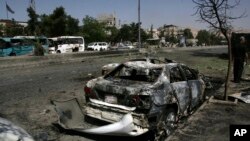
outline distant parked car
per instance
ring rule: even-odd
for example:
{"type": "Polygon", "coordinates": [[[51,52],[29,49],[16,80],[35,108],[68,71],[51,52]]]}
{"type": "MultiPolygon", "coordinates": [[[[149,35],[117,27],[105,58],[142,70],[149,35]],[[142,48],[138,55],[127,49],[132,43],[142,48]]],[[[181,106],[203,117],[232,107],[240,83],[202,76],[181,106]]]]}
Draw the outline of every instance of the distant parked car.
{"type": "Polygon", "coordinates": [[[109,49],[113,50],[123,50],[134,49],[134,47],[131,42],[127,41],[128,42],[122,42],[118,43],[114,46],[109,49]]]}
{"type": "Polygon", "coordinates": [[[133,49],[134,47],[130,41],[127,41],[123,42],[124,46],[130,48],[128,49],[133,49]]]}
{"type": "Polygon", "coordinates": [[[109,45],[107,44],[109,43],[103,42],[94,42],[89,44],[88,43],[87,50],[99,51],[108,50],[109,45]]]}
{"type": "Polygon", "coordinates": [[[185,65],[180,63],[164,63],[156,64],[146,61],[129,61],[119,65],[112,71],[104,76],[88,81],[84,89],[85,93],[86,105],[83,109],[75,100],[73,100],[62,102],[54,102],[59,116],[59,124],[66,129],[74,130],[86,133],[113,135],[136,136],[143,134],[151,130],[156,132],[155,133],[157,140],[162,140],[173,132],[180,118],[189,114],[204,101],[204,96],[205,84],[201,76],[197,70],[192,69],[185,65]],[[102,124],[97,126],[91,126],[89,118],[106,122],[102,124]]]}

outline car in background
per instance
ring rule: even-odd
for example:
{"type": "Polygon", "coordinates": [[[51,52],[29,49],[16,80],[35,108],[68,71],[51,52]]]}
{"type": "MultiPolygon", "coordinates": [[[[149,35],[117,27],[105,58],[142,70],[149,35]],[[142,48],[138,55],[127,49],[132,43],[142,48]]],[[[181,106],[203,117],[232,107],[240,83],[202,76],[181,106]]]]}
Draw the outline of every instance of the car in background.
{"type": "Polygon", "coordinates": [[[151,130],[155,131],[155,135],[158,140],[162,140],[167,136],[171,134],[176,127],[178,121],[181,117],[189,115],[195,109],[204,101],[204,96],[205,84],[198,71],[191,68],[183,64],[174,62],[156,64],[146,61],[127,61],[129,62],[122,63],[109,73],[104,76],[93,79],[88,81],[84,89],[85,93],[86,106],[84,108],[80,107],[78,103],[73,100],[62,102],[55,102],[54,104],[59,117],[59,125],[65,129],[74,130],[81,132],[88,133],[106,135],[138,136],[151,130]],[[105,124],[94,126],[82,126],[89,122],[88,118],[100,121],[105,121],[105,124]],[[70,112],[70,116],[66,114],[70,112]]]}
{"type": "Polygon", "coordinates": [[[130,41],[126,41],[122,43],[124,44],[124,46],[130,49],[133,49],[134,47],[130,41]]]}
{"type": "Polygon", "coordinates": [[[126,41],[124,42],[120,42],[118,43],[114,46],[109,49],[111,50],[125,50],[134,49],[135,48],[130,41],[126,41]]]}
{"type": "Polygon", "coordinates": [[[89,44],[88,43],[87,50],[97,51],[101,51],[108,50],[109,44],[105,42],[93,42],[89,44]]]}

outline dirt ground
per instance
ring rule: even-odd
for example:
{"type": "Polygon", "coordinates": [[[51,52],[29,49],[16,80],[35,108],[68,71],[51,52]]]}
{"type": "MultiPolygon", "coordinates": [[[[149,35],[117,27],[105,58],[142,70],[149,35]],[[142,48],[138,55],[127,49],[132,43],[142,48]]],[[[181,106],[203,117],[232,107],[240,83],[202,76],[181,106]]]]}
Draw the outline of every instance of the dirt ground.
{"type": "MultiPolygon", "coordinates": [[[[22,98],[12,96],[11,98],[4,101],[0,101],[0,116],[8,119],[19,125],[29,132],[37,141],[78,141],[101,140],[148,140],[147,135],[135,138],[113,137],[109,137],[86,135],[80,136],[60,131],[57,127],[53,125],[57,120],[57,116],[51,103],[51,100],[65,100],[77,97],[83,105],[84,103],[83,94],[84,96],[83,87],[87,80],[92,78],[87,74],[91,73],[95,76],[101,75],[97,73],[103,64],[114,62],[121,62],[130,58],[127,56],[119,56],[121,57],[116,57],[100,59],[99,58],[86,60],[74,66],[82,65],[81,68],[74,69],[72,64],[71,76],[64,76],[65,74],[61,74],[61,77],[69,78],[68,82],[61,82],[57,89],[50,89],[45,91],[39,87],[30,88],[33,89],[37,92],[30,96],[25,92],[19,88],[15,87],[16,83],[14,79],[12,81],[11,71],[13,71],[13,75],[15,70],[6,70],[10,76],[1,76],[0,79],[8,79],[13,91],[21,91],[22,98]],[[88,66],[91,62],[95,62],[97,66],[93,65],[90,69],[88,66]]],[[[166,140],[183,141],[189,140],[198,141],[203,140],[207,141],[222,140],[229,141],[229,124],[250,124],[250,104],[239,102],[235,105],[225,104],[218,104],[213,102],[209,102],[204,104],[202,108],[190,116],[182,119],[175,133],[166,140]]],[[[223,84],[227,68],[227,61],[224,56],[224,55],[213,49],[209,49],[204,52],[199,50],[191,51],[165,50],[161,50],[154,52],[153,56],[156,56],[162,59],[166,57],[182,62],[197,69],[211,79],[213,86],[212,90],[207,91],[207,95],[221,98],[224,90],[223,84]]],[[[243,81],[239,84],[230,83],[230,89],[229,94],[243,91],[250,92],[250,81],[243,81]]],[[[45,73],[38,79],[46,79],[47,81],[58,80],[52,83],[59,83],[64,80],[59,78],[59,76],[52,74],[48,77],[45,73]]],[[[25,73],[23,72],[35,70],[34,68],[24,69],[26,68],[18,70],[19,75],[27,75],[27,82],[22,83],[33,83],[34,78],[29,78],[28,75],[30,72],[25,73]]],[[[246,67],[245,77],[250,77],[250,66],[246,67]]],[[[44,72],[39,72],[33,76],[39,75],[44,72]]],[[[133,58],[141,56],[130,56],[133,58]]],[[[7,82],[1,81],[2,84],[7,82]]],[[[61,64],[66,66],[69,64],[61,64]]],[[[0,90],[0,95],[3,94],[0,90]]]]}

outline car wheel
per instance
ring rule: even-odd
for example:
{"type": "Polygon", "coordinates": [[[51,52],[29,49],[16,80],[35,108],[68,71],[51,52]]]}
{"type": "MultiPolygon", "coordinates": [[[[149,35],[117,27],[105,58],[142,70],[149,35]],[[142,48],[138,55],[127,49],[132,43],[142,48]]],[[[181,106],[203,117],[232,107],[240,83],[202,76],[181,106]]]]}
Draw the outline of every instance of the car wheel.
{"type": "Polygon", "coordinates": [[[16,53],[12,52],[8,55],[11,56],[16,56],[16,53]]]}
{"type": "Polygon", "coordinates": [[[172,134],[176,127],[177,123],[177,114],[175,109],[173,108],[169,108],[165,110],[161,116],[157,127],[157,132],[155,136],[155,140],[160,141],[164,141],[166,138],[167,137],[172,134]]]}
{"type": "Polygon", "coordinates": [[[59,49],[56,53],[60,54],[61,52],[59,49]]]}

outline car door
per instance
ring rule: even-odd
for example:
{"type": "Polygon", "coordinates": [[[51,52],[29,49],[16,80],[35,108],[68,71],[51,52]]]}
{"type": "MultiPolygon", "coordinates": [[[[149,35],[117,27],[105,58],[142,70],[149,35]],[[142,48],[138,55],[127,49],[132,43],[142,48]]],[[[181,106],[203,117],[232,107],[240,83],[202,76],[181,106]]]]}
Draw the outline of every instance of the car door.
{"type": "Polygon", "coordinates": [[[191,91],[191,98],[190,109],[192,109],[200,103],[202,99],[203,95],[202,83],[201,82],[198,78],[197,74],[193,73],[191,69],[186,66],[181,66],[181,67],[186,78],[191,91]]]}
{"type": "Polygon", "coordinates": [[[170,81],[173,91],[174,94],[177,99],[179,104],[179,108],[181,113],[186,114],[186,110],[188,109],[190,101],[190,89],[188,84],[183,74],[178,66],[177,66],[170,69],[170,81]]]}

